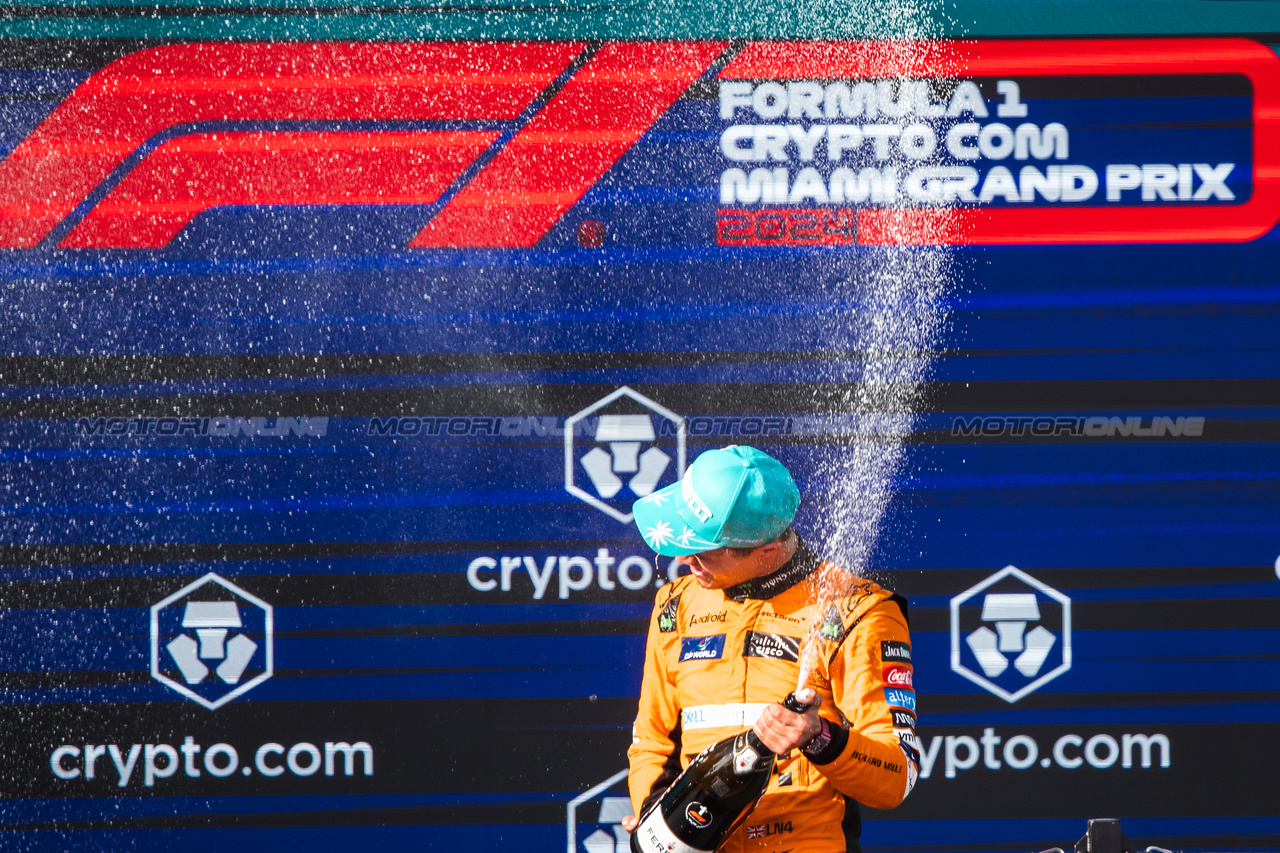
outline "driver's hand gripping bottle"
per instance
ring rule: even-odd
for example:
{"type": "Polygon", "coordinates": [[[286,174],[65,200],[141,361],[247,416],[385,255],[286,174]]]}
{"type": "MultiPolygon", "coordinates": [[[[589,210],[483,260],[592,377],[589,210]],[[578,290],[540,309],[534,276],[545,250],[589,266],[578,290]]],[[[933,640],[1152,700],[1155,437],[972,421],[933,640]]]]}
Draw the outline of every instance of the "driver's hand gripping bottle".
{"type": "MultiPolygon", "coordinates": [[[[726,838],[739,827],[756,806],[768,785],[777,758],[750,728],[712,745],[698,755],[642,817],[630,840],[631,853],[713,853],[726,838]]],[[[794,713],[804,713],[809,707],[798,701],[792,692],[781,703],[794,713]]]]}

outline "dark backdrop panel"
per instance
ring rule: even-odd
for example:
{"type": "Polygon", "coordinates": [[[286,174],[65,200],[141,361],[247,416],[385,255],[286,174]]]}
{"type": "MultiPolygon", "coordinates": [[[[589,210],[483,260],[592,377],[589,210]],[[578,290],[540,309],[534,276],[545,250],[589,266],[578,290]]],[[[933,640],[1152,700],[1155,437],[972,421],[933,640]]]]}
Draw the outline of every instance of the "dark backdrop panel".
{"type": "MultiPolygon", "coordinates": [[[[222,205],[199,214],[162,248],[61,248],[57,245],[133,166],[116,172],[40,245],[0,249],[0,574],[0,796],[6,849],[225,849],[232,844],[342,850],[374,843],[446,849],[551,850],[613,828],[601,798],[619,797],[651,600],[676,571],[620,519],[634,490],[607,496],[583,464],[602,414],[647,415],[670,483],[680,456],[736,442],[756,444],[788,464],[806,497],[796,528],[818,539],[828,523],[818,509],[848,492],[831,464],[848,458],[869,415],[850,404],[868,370],[859,323],[873,310],[863,286],[901,249],[859,245],[726,246],[716,242],[723,157],[716,74],[744,45],[734,42],[531,247],[410,248],[438,203],[222,205]],[[225,629],[198,642],[255,644],[239,679],[212,674],[187,682],[169,642],[225,629]],[[234,601],[239,624],[197,626],[187,601],[234,601]],[[181,591],[212,573],[234,585],[181,591]]],[[[1280,711],[1280,347],[1280,231],[1244,241],[952,247],[945,333],[938,339],[870,571],[910,600],[925,774],[902,808],[867,814],[866,847],[881,850],[1032,850],[1074,841],[1088,817],[1117,816],[1140,842],[1178,848],[1280,849],[1274,803],[1280,711]],[[1030,591],[1054,646],[1038,670],[988,672],[973,650],[985,594],[1030,591]]],[[[1188,67],[1183,74],[1124,78],[1082,74],[1025,81],[1029,119],[1069,129],[1072,162],[1105,176],[1109,164],[1230,164],[1231,199],[1209,198],[1187,221],[1260,198],[1277,149],[1258,148],[1258,80],[1188,67]]],[[[9,40],[0,56],[0,143],[6,155],[108,63],[158,41],[9,40]]],[[[506,120],[355,125],[356,132],[519,129],[506,120]]],[[[1118,203],[1139,212],[1182,202],[1133,190],[1118,203]]],[[[995,121],[997,77],[975,80],[995,121]]]]}

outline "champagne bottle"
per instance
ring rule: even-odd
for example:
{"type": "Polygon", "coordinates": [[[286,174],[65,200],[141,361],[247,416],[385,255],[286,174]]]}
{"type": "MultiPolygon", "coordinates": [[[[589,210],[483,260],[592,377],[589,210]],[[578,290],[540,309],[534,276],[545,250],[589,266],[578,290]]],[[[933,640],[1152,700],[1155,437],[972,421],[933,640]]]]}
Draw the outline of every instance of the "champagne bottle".
{"type": "MultiPolygon", "coordinates": [[[[766,790],[777,756],[749,729],[711,745],[699,754],[644,814],[631,838],[631,853],[712,853],[751,813],[766,790]]],[[[796,699],[793,692],[782,701],[783,706],[796,713],[804,713],[810,707],[796,699]]]]}

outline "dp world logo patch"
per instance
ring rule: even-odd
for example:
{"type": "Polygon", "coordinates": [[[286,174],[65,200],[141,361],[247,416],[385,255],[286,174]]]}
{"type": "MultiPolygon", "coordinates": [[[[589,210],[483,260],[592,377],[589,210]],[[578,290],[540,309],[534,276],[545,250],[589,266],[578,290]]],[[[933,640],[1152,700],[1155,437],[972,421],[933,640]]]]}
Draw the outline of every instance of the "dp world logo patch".
{"type": "Polygon", "coordinates": [[[270,678],[273,673],[273,611],[271,605],[214,573],[210,573],[153,605],[150,610],[151,673],[153,678],[209,709],[214,710],[270,678]]]}
{"type": "Polygon", "coordinates": [[[1072,662],[1070,598],[1013,566],[1009,566],[951,599],[951,667],[953,671],[1009,702],[1014,703],[1070,669],[1072,662]]]}
{"type": "Polygon", "coordinates": [[[685,467],[686,428],[683,418],[626,386],[622,387],[568,418],[565,423],[565,487],[567,491],[625,524],[632,521],[631,505],[634,501],[674,482],[682,475],[685,467]]]}

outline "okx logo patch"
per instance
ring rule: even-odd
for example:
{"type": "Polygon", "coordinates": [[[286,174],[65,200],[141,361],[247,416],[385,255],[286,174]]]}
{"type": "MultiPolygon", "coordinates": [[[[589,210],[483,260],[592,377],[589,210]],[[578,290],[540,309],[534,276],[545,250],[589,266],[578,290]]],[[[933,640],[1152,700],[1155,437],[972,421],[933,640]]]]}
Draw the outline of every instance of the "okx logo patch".
{"type": "Polygon", "coordinates": [[[1010,703],[1014,703],[1070,669],[1072,662],[1071,624],[1071,599],[1065,595],[1013,566],[1009,566],[951,599],[951,669],[1010,703]]]}
{"type": "Polygon", "coordinates": [[[150,614],[151,674],[158,681],[213,711],[271,677],[273,670],[273,613],[271,605],[214,573],[210,573],[152,606],[150,614]]]}

